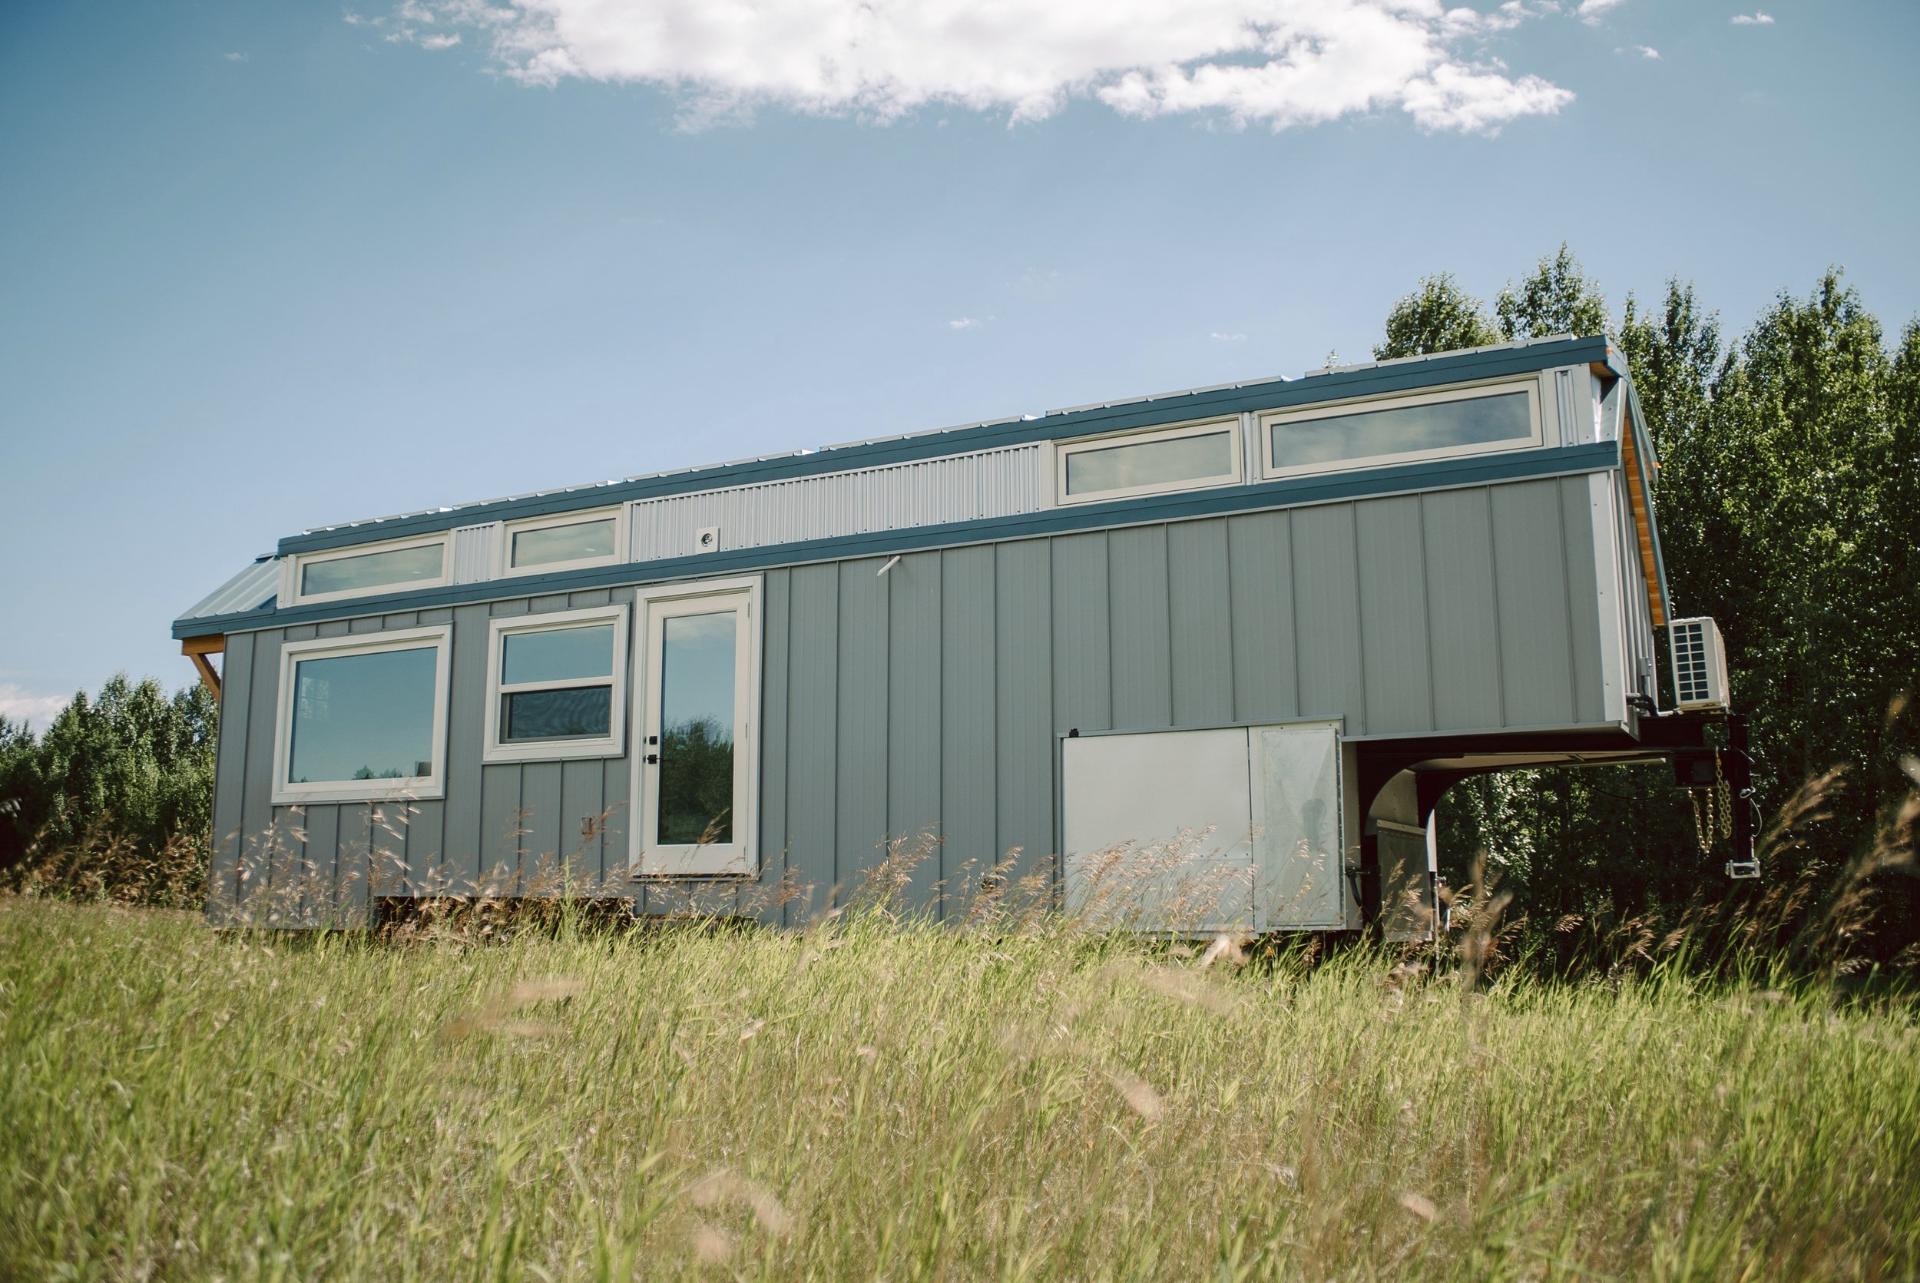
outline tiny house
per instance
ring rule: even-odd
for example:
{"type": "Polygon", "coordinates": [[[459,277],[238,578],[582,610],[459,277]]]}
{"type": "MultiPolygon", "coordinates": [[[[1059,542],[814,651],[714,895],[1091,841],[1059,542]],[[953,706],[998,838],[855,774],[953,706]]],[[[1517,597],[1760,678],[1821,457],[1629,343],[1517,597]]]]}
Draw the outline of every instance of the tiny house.
{"type": "Polygon", "coordinates": [[[643,914],[685,908],[801,923],[892,859],[913,903],[951,917],[981,892],[1021,885],[1064,907],[1163,930],[1411,930],[1431,892],[1434,804],[1453,781],[1508,766],[1640,760],[1702,745],[1707,711],[1660,713],[1654,631],[1669,622],[1651,494],[1657,464],[1622,356],[1606,339],[1565,337],[1206,388],[309,529],[285,538],[173,623],[174,634],[220,697],[221,722],[209,912],[214,921],[296,926],[362,923],[394,901],[443,895],[568,893],[621,898],[643,914]]]}

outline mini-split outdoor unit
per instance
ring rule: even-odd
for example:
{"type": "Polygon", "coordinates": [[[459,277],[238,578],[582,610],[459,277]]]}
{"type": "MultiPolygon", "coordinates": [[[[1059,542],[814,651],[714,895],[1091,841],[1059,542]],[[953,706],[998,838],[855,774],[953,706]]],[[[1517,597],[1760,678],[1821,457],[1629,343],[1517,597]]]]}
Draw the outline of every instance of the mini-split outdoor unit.
{"type": "Polygon", "coordinates": [[[1705,617],[1672,620],[1669,625],[1669,639],[1676,705],[1682,711],[1725,709],[1730,706],[1729,687],[1724,647],[1720,632],[1713,619],[1705,617]]]}

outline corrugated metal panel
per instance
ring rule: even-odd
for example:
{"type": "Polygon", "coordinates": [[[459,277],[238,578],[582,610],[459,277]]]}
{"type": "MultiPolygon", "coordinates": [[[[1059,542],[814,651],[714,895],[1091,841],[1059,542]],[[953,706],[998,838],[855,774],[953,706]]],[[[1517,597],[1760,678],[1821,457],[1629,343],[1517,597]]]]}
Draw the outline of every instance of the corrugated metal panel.
{"type": "Polygon", "coordinates": [[[756,547],[937,524],[1026,514],[1047,506],[1050,497],[1044,447],[1028,446],[641,501],[630,504],[630,560],[643,561],[694,554],[696,531],[718,526],[720,549],[756,547]]]}
{"type": "Polygon", "coordinates": [[[181,619],[208,617],[262,608],[277,596],[280,584],[280,558],[264,558],[252,562],[182,614],[181,619]]]}
{"type": "Polygon", "coordinates": [[[1586,387],[1584,383],[1576,388],[1575,375],[1582,372],[1569,368],[1553,371],[1553,385],[1556,397],[1561,443],[1569,445],[1594,440],[1592,406],[1580,404],[1586,399],[1578,393],[1586,387]]]}
{"type": "Polygon", "coordinates": [[[481,582],[495,578],[501,562],[502,523],[493,523],[457,528],[454,533],[453,560],[453,582],[458,585],[481,582]]]}

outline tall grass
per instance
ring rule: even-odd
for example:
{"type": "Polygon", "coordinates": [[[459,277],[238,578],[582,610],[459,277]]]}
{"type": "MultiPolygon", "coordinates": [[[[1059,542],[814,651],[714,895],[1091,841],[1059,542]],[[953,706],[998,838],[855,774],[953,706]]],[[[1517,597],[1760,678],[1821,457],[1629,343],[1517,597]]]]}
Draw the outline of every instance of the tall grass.
{"type": "Polygon", "coordinates": [[[404,937],[213,934],[188,915],[9,898],[0,909],[0,1276],[133,1279],[778,1277],[783,1278],[1902,1278],[1920,1273],[1920,1034],[1910,1005],[1847,999],[1807,981],[1706,981],[1673,964],[1583,985],[1449,968],[1437,976],[1358,949],[1314,965],[1288,954],[1236,967],[1237,947],[1167,951],[1078,933],[1058,920],[939,930],[867,909],[791,934],[717,924],[606,930],[568,916],[487,944],[431,924],[404,937]]]}

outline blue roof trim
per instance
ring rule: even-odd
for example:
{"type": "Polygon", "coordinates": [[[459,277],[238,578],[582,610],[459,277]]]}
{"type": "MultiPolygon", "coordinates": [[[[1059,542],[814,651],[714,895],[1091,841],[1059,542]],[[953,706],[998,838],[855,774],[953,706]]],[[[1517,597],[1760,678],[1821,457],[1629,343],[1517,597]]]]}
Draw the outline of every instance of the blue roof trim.
{"type": "Polygon", "coordinates": [[[1017,516],[873,532],[856,535],[428,589],[278,610],[273,608],[175,620],[172,634],[177,638],[561,592],[717,575],[825,560],[835,560],[1103,528],[1604,470],[1621,466],[1621,451],[1616,441],[1436,461],[1038,511],[1017,516]]]}
{"type": "Polygon", "coordinates": [[[602,507],[633,500],[905,462],[1073,436],[1165,424],[1212,415],[1287,408],[1359,396],[1386,394],[1452,383],[1526,373],[1581,362],[1602,363],[1623,373],[1624,367],[1606,337],[1586,337],[1535,343],[1355,369],[1291,380],[1281,379],[999,422],[643,478],[514,499],[495,500],[290,536],[278,541],[279,555],[322,550],[448,530],[458,526],[602,507]]]}

